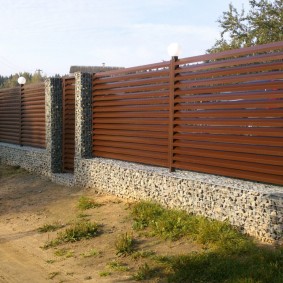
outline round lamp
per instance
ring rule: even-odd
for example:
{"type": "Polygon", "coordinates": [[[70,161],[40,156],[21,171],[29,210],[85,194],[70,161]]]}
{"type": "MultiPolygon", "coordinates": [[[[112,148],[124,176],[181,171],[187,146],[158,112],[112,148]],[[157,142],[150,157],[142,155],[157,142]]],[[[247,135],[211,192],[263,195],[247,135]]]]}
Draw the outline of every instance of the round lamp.
{"type": "Polygon", "coordinates": [[[24,85],[26,83],[26,79],[22,76],[18,78],[18,82],[20,85],[24,85]]]}
{"type": "Polygon", "coordinates": [[[179,44],[177,43],[171,43],[168,47],[167,49],[168,53],[171,57],[177,57],[179,56],[181,52],[181,48],[179,44]]]}

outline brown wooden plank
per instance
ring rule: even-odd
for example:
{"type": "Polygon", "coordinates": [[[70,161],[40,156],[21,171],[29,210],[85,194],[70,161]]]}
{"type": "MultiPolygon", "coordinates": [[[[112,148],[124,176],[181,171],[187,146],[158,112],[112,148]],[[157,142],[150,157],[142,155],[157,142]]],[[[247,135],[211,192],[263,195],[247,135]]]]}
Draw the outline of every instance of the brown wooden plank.
{"type": "Polygon", "coordinates": [[[95,95],[106,95],[113,94],[130,93],[141,92],[158,91],[163,91],[168,90],[169,86],[168,82],[163,84],[155,85],[146,85],[134,87],[126,87],[114,89],[102,90],[97,90],[95,91],[95,95]]]}
{"type": "Polygon", "coordinates": [[[96,101],[92,104],[96,107],[110,107],[119,105],[123,106],[132,105],[138,105],[157,104],[167,104],[168,102],[168,98],[149,98],[147,99],[131,99],[129,100],[127,99],[115,101],[96,101]]]}
{"type": "MultiPolygon", "coordinates": [[[[213,158],[217,159],[222,160],[223,164],[229,165],[229,163],[237,164],[238,168],[249,162],[262,164],[259,167],[264,167],[264,164],[270,165],[283,166],[283,158],[280,156],[263,155],[261,154],[245,153],[215,150],[209,150],[193,148],[182,148],[176,147],[173,151],[176,158],[178,157],[179,162],[182,158],[185,162],[188,155],[193,156],[197,159],[196,160],[204,158],[213,158]]],[[[282,172],[283,175],[283,169],[282,172]]]]}
{"type": "MultiPolygon", "coordinates": [[[[279,42],[271,43],[249,47],[225,51],[216,53],[197,56],[190,57],[181,59],[177,61],[176,65],[181,64],[186,64],[196,62],[206,61],[211,60],[215,60],[225,58],[232,58],[237,56],[252,55],[256,53],[262,53],[266,51],[269,52],[272,50],[282,50],[283,48],[283,42],[281,41],[279,42]]],[[[241,61],[241,58],[239,58],[239,61],[241,61]]]]}
{"type": "Polygon", "coordinates": [[[133,162],[145,164],[161,166],[167,166],[167,161],[163,160],[145,157],[138,156],[133,156],[122,154],[116,153],[102,152],[94,150],[93,153],[93,155],[97,157],[101,157],[120,160],[133,162]]]}
{"type": "Polygon", "coordinates": [[[270,62],[266,63],[262,62],[261,64],[251,64],[238,67],[234,67],[220,68],[211,70],[211,69],[200,72],[200,71],[196,72],[192,72],[184,74],[179,74],[177,69],[176,71],[177,75],[175,78],[175,81],[195,80],[203,78],[220,77],[221,75],[221,77],[225,76],[224,80],[229,75],[237,74],[235,75],[242,75],[244,74],[256,72],[256,73],[264,71],[270,71],[279,70],[283,69],[282,62],[280,61],[278,62],[270,62]]]}
{"type": "Polygon", "coordinates": [[[155,119],[147,118],[136,118],[132,119],[126,118],[127,119],[121,118],[94,118],[93,121],[93,123],[98,124],[133,124],[152,125],[167,125],[168,123],[168,119],[164,118],[165,119],[161,119],[153,118],[155,119]]]}
{"type": "Polygon", "coordinates": [[[219,142],[232,143],[243,144],[252,145],[279,146],[283,146],[283,139],[279,137],[260,137],[256,136],[240,135],[234,135],[232,132],[229,136],[229,134],[213,134],[189,133],[185,134],[181,133],[175,133],[173,138],[180,140],[202,141],[219,142]]]}
{"type": "Polygon", "coordinates": [[[214,166],[199,164],[194,163],[194,159],[190,159],[192,160],[187,161],[191,163],[188,163],[176,161],[173,166],[178,169],[182,169],[199,172],[212,174],[225,176],[230,177],[239,178],[248,180],[259,181],[267,183],[271,183],[279,185],[283,185],[283,180],[282,176],[275,175],[271,174],[267,174],[240,170],[221,167],[220,168],[221,163],[218,164],[218,166],[214,166]]]}
{"type": "Polygon", "coordinates": [[[161,125],[156,126],[154,125],[145,125],[147,126],[141,125],[123,124],[95,124],[94,122],[93,127],[93,129],[103,129],[122,130],[130,130],[137,131],[135,130],[148,131],[159,132],[163,132],[167,130],[167,126],[161,125]]]}
{"type": "Polygon", "coordinates": [[[115,106],[106,108],[104,107],[95,107],[94,105],[93,110],[95,112],[121,112],[128,111],[126,112],[145,111],[165,111],[169,109],[169,106],[166,104],[158,106],[153,105],[139,106],[115,106]]]}
{"type": "Polygon", "coordinates": [[[225,110],[226,109],[214,110],[205,110],[179,111],[175,111],[175,118],[179,118],[206,117],[215,118],[219,117],[234,118],[255,118],[259,117],[274,118],[279,118],[283,117],[283,113],[282,109],[268,108],[270,109],[233,109],[233,112],[229,109],[225,110]]]}
{"type": "Polygon", "coordinates": [[[261,90],[263,91],[249,92],[235,92],[219,94],[218,93],[214,94],[210,94],[190,95],[185,95],[179,96],[175,98],[175,103],[180,103],[184,102],[188,103],[197,102],[221,101],[240,100],[251,100],[260,99],[264,100],[275,99],[282,99],[283,97],[283,91],[281,90],[267,90],[269,91],[261,90]]]}
{"type": "Polygon", "coordinates": [[[101,112],[97,113],[95,112],[94,111],[93,116],[94,120],[96,118],[167,118],[168,116],[168,111],[159,111],[157,112],[101,112]]]}
{"type": "MultiPolygon", "coordinates": [[[[271,146],[253,145],[233,143],[229,143],[219,142],[219,143],[207,141],[203,140],[204,141],[192,141],[183,139],[181,140],[175,140],[174,143],[174,147],[179,147],[183,148],[189,152],[191,148],[192,149],[202,149],[225,151],[237,152],[248,153],[253,153],[255,154],[266,155],[283,156],[283,145],[280,147],[271,146]]],[[[282,142],[283,144],[283,139],[282,142]]]]}
{"type": "Polygon", "coordinates": [[[175,110],[205,109],[221,109],[219,110],[228,109],[242,109],[249,108],[253,109],[258,108],[278,108],[283,107],[283,100],[271,100],[253,101],[247,100],[245,101],[238,101],[220,102],[200,103],[196,103],[178,104],[175,106],[175,110]]]}
{"type": "MultiPolygon", "coordinates": [[[[237,58],[231,58],[223,60],[214,61],[214,60],[210,62],[204,62],[196,64],[182,65],[175,71],[179,73],[183,73],[194,72],[204,70],[219,69],[221,68],[234,66],[243,65],[249,66],[251,64],[266,62],[268,62],[276,60],[281,60],[283,57],[283,52],[274,52],[270,53],[257,55],[253,54],[253,56],[241,57],[241,59],[237,58]]],[[[180,60],[178,63],[179,63],[180,66],[180,60]]]]}
{"type": "Polygon", "coordinates": [[[282,82],[278,81],[272,81],[268,82],[260,82],[236,84],[225,85],[213,86],[199,87],[189,88],[185,89],[184,85],[175,91],[175,95],[201,94],[220,93],[234,92],[239,91],[244,92],[251,91],[266,90],[264,89],[271,90],[278,89],[282,88],[282,82]]]}
{"type": "Polygon", "coordinates": [[[95,135],[94,138],[95,141],[103,141],[122,142],[129,143],[140,144],[140,148],[142,148],[143,144],[152,145],[153,145],[153,149],[155,145],[162,145],[166,146],[169,144],[168,143],[167,139],[161,139],[146,137],[131,137],[127,136],[123,137],[124,136],[119,136],[113,135],[115,136],[109,135],[95,135]]]}
{"type": "Polygon", "coordinates": [[[94,140],[93,143],[93,144],[96,149],[96,146],[103,146],[112,148],[116,148],[117,152],[119,151],[119,148],[132,149],[139,149],[147,151],[157,152],[161,152],[166,153],[168,149],[167,145],[164,146],[159,144],[160,145],[153,145],[143,144],[123,142],[115,141],[108,141],[102,140],[96,139],[98,140],[94,140]]]}
{"type": "Polygon", "coordinates": [[[94,129],[93,132],[94,135],[106,135],[115,136],[119,136],[142,137],[150,137],[155,138],[166,139],[168,138],[168,134],[166,130],[162,132],[143,131],[131,130],[120,130],[114,129],[116,130],[108,129],[94,129]]]}
{"type": "Polygon", "coordinates": [[[283,132],[282,128],[267,128],[261,127],[263,128],[257,127],[228,127],[230,126],[225,127],[220,126],[216,127],[212,126],[210,127],[204,126],[200,127],[194,126],[177,126],[173,129],[177,132],[190,133],[201,133],[222,134],[244,135],[252,135],[268,137],[283,137],[283,132]]]}
{"type": "Polygon", "coordinates": [[[205,118],[201,118],[189,119],[184,118],[182,119],[175,119],[174,122],[175,125],[197,125],[201,127],[203,125],[207,126],[211,125],[228,126],[251,126],[255,127],[259,126],[266,127],[283,127],[283,118],[250,118],[240,118],[236,119],[230,118],[224,119],[226,118],[220,119],[222,118],[211,118],[207,119],[205,118]]]}

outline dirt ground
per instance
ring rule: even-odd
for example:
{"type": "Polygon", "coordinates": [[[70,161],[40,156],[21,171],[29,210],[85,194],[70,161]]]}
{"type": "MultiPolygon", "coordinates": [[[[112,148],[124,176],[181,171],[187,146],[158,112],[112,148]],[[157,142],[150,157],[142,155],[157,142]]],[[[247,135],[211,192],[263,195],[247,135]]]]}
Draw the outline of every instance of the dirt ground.
{"type": "MultiPolygon", "coordinates": [[[[200,249],[197,245],[182,240],[173,242],[162,241],[156,238],[147,238],[133,231],[130,216],[130,202],[113,196],[100,195],[78,188],[70,188],[55,184],[46,178],[35,175],[18,168],[0,165],[0,282],[36,282],[135,282],[132,275],[137,272],[138,268],[146,262],[150,265],[150,261],[144,258],[122,257],[116,256],[115,242],[118,235],[127,232],[132,233],[137,240],[136,248],[140,251],[147,251],[160,255],[181,254],[200,249]],[[98,237],[73,243],[67,243],[54,248],[42,249],[46,242],[56,237],[58,231],[43,233],[38,233],[38,228],[47,224],[58,223],[65,225],[77,219],[81,213],[87,214],[87,218],[100,224],[102,232],[98,237]],[[83,211],[78,210],[78,200],[82,195],[91,197],[103,206],[83,211]],[[118,262],[124,266],[124,270],[116,270],[110,267],[110,262],[118,262]],[[91,250],[95,252],[91,256],[91,250]]],[[[166,275],[161,279],[151,279],[143,282],[166,282],[166,275]]]]}

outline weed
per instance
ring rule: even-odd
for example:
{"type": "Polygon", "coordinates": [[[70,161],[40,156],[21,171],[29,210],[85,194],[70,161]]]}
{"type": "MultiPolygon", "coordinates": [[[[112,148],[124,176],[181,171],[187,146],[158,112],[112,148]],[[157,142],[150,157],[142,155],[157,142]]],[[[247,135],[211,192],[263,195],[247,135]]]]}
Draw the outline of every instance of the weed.
{"type": "Polygon", "coordinates": [[[129,267],[124,264],[117,261],[111,261],[111,262],[107,264],[108,267],[115,271],[128,271],[129,269],[129,267]]]}
{"type": "Polygon", "coordinates": [[[61,273],[59,272],[53,272],[49,273],[48,279],[53,279],[61,273]]]}
{"type": "Polygon", "coordinates": [[[69,258],[74,256],[74,251],[66,249],[60,249],[56,250],[54,254],[57,256],[61,256],[59,257],[65,256],[63,257],[69,258]]]}
{"type": "Polygon", "coordinates": [[[49,241],[45,244],[43,248],[48,249],[46,248],[58,246],[60,244],[67,242],[74,242],[79,241],[82,239],[89,239],[94,237],[98,235],[100,231],[99,230],[99,226],[98,224],[94,222],[83,221],[81,222],[77,222],[73,224],[68,228],[61,232],[58,232],[57,235],[56,239],[49,241]]]}
{"type": "Polygon", "coordinates": [[[134,240],[132,235],[128,235],[128,233],[123,233],[125,234],[121,234],[117,239],[115,243],[115,245],[117,252],[116,254],[121,256],[125,256],[131,254],[134,250],[134,240]]]}
{"type": "Polygon", "coordinates": [[[92,199],[88,197],[84,196],[81,196],[79,200],[78,207],[79,209],[84,210],[90,209],[93,208],[99,207],[102,205],[98,203],[97,203],[92,199]]]}
{"type": "Polygon", "coordinates": [[[19,166],[4,166],[4,168],[1,168],[1,177],[6,177],[15,175],[20,174],[28,173],[27,171],[19,166]]]}
{"type": "Polygon", "coordinates": [[[147,227],[152,223],[164,212],[164,209],[158,204],[144,201],[138,203],[133,206],[132,211],[131,213],[134,220],[133,227],[133,229],[137,230],[141,230],[147,227]]]}
{"type": "Polygon", "coordinates": [[[101,253],[99,251],[98,253],[95,249],[91,249],[91,250],[85,253],[82,253],[81,256],[85,258],[90,257],[96,256],[101,253]]]}
{"type": "Polygon", "coordinates": [[[150,268],[148,264],[146,263],[145,263],[139,267],[137,272],[133,275],[133,279],[137,281],[145,280],[150,279],[155,275],[155,269],[150,268]]]}
{"type": "Polygon", "coordinates": [[[106,277],[112,274],[110,273],[112,272],[107,271],[103,271],[99,273],[100,277],[106,277]]]}
{"type": "Polygon", "coordinates": [[[51,264],[52,264],[56,261],[54,260],[46,260],[46,263],[51,264]]]}
{"type": "Polygon", "coordinates": [[[149,251],[151,250],[147,251],[142,250],[140,251],[136,251],[131,255],[133,259],[146,258],[151,257],[156,254],[155,253],[154,251],[149,251]]]}
{"type": "Polygon", "coordinates": [[[91,216],[92,215],[81,213],[80,212],[77,216],[77,218],[86,218],[91,216]]]}
{"type": "Polygon", "coordinates": [[[38,232],[41,233],[52,232],[64,227],[66,225],[61,224],[57,222],[53,223],[55,224],[45,224],[37,229],[38,232]]]}

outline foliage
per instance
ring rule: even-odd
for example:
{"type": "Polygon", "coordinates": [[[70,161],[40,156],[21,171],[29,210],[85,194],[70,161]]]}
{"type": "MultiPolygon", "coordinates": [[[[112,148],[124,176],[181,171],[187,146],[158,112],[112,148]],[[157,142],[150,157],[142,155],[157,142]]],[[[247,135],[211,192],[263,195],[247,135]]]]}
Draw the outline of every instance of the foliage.
{"type": "Polygon", "coordinates": [[[26,84],[37,83],[42,82],[44,81],[46,77],[41,75],[41,73],[40,72],[36,72],[33,74],[26,72],[21,72],[13,75],[7,76],[1,76],[0,74],[0,88],[8,88],[20,86],[19,85],[17,81],[20,76],[21,76],[25,77],[26,81],[26,84]]]}
{"type": "Polygon", "coordinates": [[[125,233],[120,235],[119,236],[115,242],[115,246],[117,251],[117,253],[115,254],[124,256],[133,253],[134,249],[134,240],[133,236],[128,234],[129,233],[125,233]]]}
{"type": "Polygon", "coordinates": [[[133,275],[133,279],[137,280],[135,281],[140,281],[150,279],[155,275],[156,271],[155,269],[148,267],[150,266],[146,263],[145,263],[139,267],[137,272],[133,275]]]}
{"type": "Polygon", "coordinates": [[[81,196],[79,200],[78,207],[79,209],[84,210],[90,209],[93,208],[99,207],[102,205],[98,203],[97,203],[92,199],[88,197],[84,196],[81,196]]]}
{"type": "Polygon", "coordinates": [[[217,20],[221,29],[221,38],[217,40],[213,47],[207,50],[210,53],[215,53],[221,51],[238,48],[245,47],[279,41],[283,40],[283,0],[275,0],[271,1],[265,0],[249,0],[250,9],[247,13],[243,8],[240,12],[231,4],[229,6],[229,10],[223,13],[222,17],[217,20]]]}
{"type": "Polygon", "coordinates": [[[63,243],[80,241],[82,239],[89,239],[94,237],[98,235],[99,233],[99,226],[96,222],[80,221],[82,222],[77,222],[73,224],[68,228],[67,228],[63,231],[57,233],[57,237],[53,240],[49,241],[45,244],[43,248],[55,247],[63,243]]]}
{"type": "Polygon", "coordinates": [[[231,255],[226,253],[222,253],[218,251],[212,252],[192,253],[184,256],[160,257],[159,261],[172,270],[171,274],[168,277],[168,282],[206,282],[219,283],[223,282],[254,283],[278,283],[282,282],[283,270],[283,250],[273,251],[267,248],[250,249],[249,252],[241,255],[231,255]]]}
{"type": "Polygon", "coordinates": [[[66,225],[61,224],[57,222],[56,222],[52,224],[45,224],[37,229],[38,232],[41,233],[52,232],[64,227],[66,225]]]}

